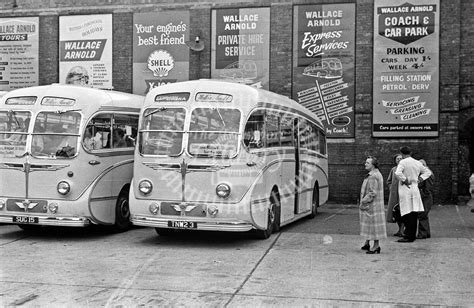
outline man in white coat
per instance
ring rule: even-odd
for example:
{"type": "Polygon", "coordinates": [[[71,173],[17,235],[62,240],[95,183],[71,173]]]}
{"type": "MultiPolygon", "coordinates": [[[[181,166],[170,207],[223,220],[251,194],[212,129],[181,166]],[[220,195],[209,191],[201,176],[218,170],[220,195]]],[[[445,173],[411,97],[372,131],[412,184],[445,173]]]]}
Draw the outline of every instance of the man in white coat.
{"type": "Polygon", "coordinates": [[[412,242],[416,239],[417,223],[417,216],[418,212],[423,212],[424,209],[419,189],[418,188],[418,183],[425,180],[430,177],[431,172],[428,168],[424,167],[422,163],[412,158],[410,148],[405,146],[400,149],[403,158],[399,163],[395,172],[395,174],[399,180],[399,202],[402,219],[405,225],[404,237],[397,242],[412,242]]]}

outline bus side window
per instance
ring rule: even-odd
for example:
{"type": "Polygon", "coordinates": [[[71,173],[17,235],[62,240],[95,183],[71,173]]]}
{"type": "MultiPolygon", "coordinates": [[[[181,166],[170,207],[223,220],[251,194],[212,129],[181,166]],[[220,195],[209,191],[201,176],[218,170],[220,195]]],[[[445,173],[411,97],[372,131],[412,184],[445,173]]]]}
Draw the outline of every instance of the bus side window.
{"type": "Polygon", "coordinates": [[[110,114],[100,114],[93,117],[87,125],[84,133],[83,142],[84,147],[89,150],[99,150],[107,147],[107,141],[110,134],[111,121],[112,115],[110,114]]]}
{"type": "Polygon", "coordinates": [[[114,114],[113,136],[112,141],[113,139],[112,147],[115,148],[131,147],[135,147],[135,144],[138,127],[138,115],[132,114],[114,114]]]}
{"type": "Polygon", "coordinates": [[[326,155],[326,137],[321,130],[320,132],[319,130],[319,152],[324,155],[326,155]]]}
{"type": "Polygon", "coordinates": [[[251,114],[245,126],[244,131],[244,145],[250,149],[261,148],[264,146],[264,110],[257,110],[251,114]]]}
{"type": "Polygon", "coordinates": [[[287,113],[281,115],[280,128],[280,135],[281,145],[282,147],[287,146],[293,147],[293,134],[292,130],[293,124],[293,117],[289,114],[285,114],[287,113]]]}
{"type": "Polygon", "coordinates": [[[309,129],[310,127],[308,121],[301,119],[299,123],[299,128],[300,144],[300,148],[305,149],[309,149],[310,137],[310,133],[309,129]]]}
{"type": "Polygon", "coordinates": [[[266,146],[269,147],[279,147],[280,145],[279,119],[279,115],[277,113],[273,112],[267,112],[266,117],[266,122],[265,120],[266,126],[266,146]]]}
{"type": "Polygon", "coordinates": [[[318,128],[313,124],[309,122],[306,122],[306,148],[310,150],[315,151],[319,148],[318,139],[318,128]]]}
{"type": "Polygon", "coordinates": [[[313,124],[311,124],[312,132],[312,144],[311,149],[315,151],[320,152],[319,135],[319,131],[318,127],[313,124]]]}

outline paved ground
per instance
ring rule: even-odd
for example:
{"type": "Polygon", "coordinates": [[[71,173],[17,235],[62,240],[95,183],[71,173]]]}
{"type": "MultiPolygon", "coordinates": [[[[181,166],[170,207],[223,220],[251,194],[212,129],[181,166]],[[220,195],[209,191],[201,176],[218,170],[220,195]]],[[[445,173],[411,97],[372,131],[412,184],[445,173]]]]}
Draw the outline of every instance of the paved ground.
{"type": "MultiPolygon", "coordinates": [[[[367,255],[359,249],[363,242],[358,233],[358,209],[353,205],[328,204],[322,207],[318,216],[312,220],[303,220],[286,227],[279,233],[264,241],[252,239],[248,234],[211,233],[207,232],[184,233],[168,237],[159,237],[151,228],[137,228],[123,234],[111,234],[100,229],[48,229],[33,235],[20,231],[16,226],[2,225],[0,229],[0,306],[53,307],[91,307],[180,306],[231,307],[252,306],[309,307],[328,306],[361,307],[460,306],[474,306],[473,270],[474,248],[474,215],[467,207],[449,206],[435,206],[431,214],[432,238],[408,244],[397,243],[395,237],[391,236],[381,242],[382,251],[381,255],[367,255]]],[[[389,235],[396,231],[395,224],[388,224],[389,235]]]]}

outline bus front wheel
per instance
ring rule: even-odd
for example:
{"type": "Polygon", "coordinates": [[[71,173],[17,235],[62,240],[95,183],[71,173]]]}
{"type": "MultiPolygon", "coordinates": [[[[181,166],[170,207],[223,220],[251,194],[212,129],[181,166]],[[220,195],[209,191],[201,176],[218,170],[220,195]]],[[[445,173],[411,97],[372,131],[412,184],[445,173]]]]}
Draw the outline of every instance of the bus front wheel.
{"type": "Polygon", "coordinates": [[[130,213],[128,198],[128,193],[126,190],[121,193],[120,194],[117,200],[115,212],[116,216],[115,220],[114,229],[117,232],[124,232],[131,228],[130,213]]]}
{"type": "Polygon", "coordinates": [[[37,231],[38,230],[44,226],[38,225],[34,225],[22,224],[18,224],[17,226],[24,231],[31,232],[37,231]]]}
{"type": "Polygon", "coordinates": [[[155,230],[158,235],[163,236],[168,236],[173,234],[176,230],[167,228],[164,228],[156,227],[155,230]]]}
{"type": "Polygon", "coordinates": [[[258,238],[263,239],[268,239],[275,230],[276,232],[280,230],[280,203],[276,192],[273,191],[270,197],[270,206],[268,210],[267,227],[265,230],[256,230],[256,234],[258,238]]]}

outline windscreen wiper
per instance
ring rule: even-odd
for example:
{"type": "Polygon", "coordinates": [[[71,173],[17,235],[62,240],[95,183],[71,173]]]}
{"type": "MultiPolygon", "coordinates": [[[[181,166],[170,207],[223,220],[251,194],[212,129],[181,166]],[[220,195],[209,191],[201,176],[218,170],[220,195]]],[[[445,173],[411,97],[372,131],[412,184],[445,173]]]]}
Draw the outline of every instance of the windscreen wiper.
{"type": "Polygon", "coordinates": [[[151,111],[143,116],[148,117],[153,114],[159,112],[163,111],[167,109],[166,107],[161,107],[156,109],[152,111],[151,111]]]}

